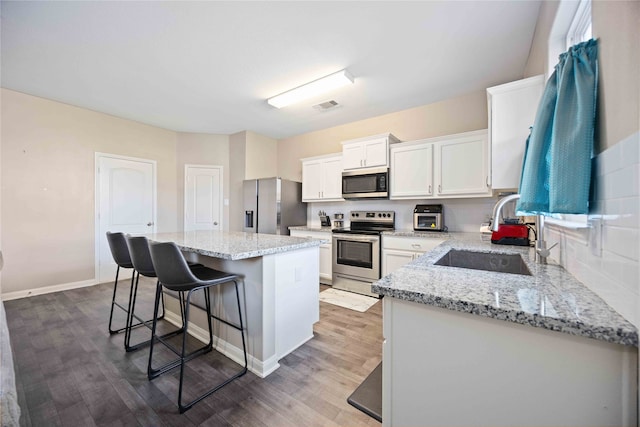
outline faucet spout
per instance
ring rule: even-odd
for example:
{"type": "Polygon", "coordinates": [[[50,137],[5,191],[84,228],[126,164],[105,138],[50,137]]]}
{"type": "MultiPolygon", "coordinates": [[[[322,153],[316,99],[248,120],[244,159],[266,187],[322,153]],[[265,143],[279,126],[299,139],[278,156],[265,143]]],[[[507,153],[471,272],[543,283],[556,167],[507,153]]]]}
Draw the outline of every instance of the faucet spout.
{"type": "Polygon", "coordinates": [[[493,210],[491,230],[494,231],[498,231],[499,227],[499,219],[504,205],[509,202],[520,198],[520,194],[513,194],[500,199],[495,205],[493,210]]]}

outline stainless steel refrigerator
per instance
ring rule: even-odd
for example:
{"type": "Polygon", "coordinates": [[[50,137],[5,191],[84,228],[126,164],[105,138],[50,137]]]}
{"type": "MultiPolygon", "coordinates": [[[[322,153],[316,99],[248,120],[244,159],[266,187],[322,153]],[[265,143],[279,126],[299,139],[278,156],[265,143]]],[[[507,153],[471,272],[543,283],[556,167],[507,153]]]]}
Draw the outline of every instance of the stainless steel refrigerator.
{"type": "Polygon", "coordinates": [[[289,226],[306,225],[307,219],[307,212],[306,203],[302,203],[302,192],[301,183],[277,178],[265,178],[254,180],[245,180],[243,184],[244,202],[244,232],[289,235],[289,226]]]}

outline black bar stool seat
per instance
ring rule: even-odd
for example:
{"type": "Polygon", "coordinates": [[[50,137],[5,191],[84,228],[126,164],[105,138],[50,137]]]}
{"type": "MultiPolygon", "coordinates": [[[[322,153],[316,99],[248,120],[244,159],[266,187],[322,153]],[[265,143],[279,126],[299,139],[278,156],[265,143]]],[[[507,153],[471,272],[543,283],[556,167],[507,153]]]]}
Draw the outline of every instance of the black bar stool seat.
{"type": "Polygon", "coordinates": [[[178,406],[181,414],[200,401],[247,372],[248,363],[243,321],[238,286],[239,275],[228,273],[202,266],[195,268],[190,268],[178,247],[172,242],[149,242],[149,249],[153,265],[158,279],[148,365],[148,379],[152,380],[162,374],[180,366],[180,374],[178,394],[178,406]],[[244,365],[240,371],[232,375],[225,380],[215,385],[188,403],[183,404],[182,400],[184,377],[185,363],[202,354],[210,352],[213,348],[213,334],[212,319],[215,319],[239,331],[241,335],[244,355],[244,365]],[[187,294],[183,310],[182,348],[177,350],[156,333],[157,317],[163,287],[176,292],[187,294]],[[186,342],[191,298],[194,292],[203,289],[209,336],[209,342],[204,346],[189,353],[186,352],[186,342]],[[239,320],[237,325],[213,315],[211,311],[211,301],[210,288],[227,283],[234,283],[239,320]],[[153,368],[153,350],[155,341],[161,342],[179,357],[159,368],[153,368]]]}

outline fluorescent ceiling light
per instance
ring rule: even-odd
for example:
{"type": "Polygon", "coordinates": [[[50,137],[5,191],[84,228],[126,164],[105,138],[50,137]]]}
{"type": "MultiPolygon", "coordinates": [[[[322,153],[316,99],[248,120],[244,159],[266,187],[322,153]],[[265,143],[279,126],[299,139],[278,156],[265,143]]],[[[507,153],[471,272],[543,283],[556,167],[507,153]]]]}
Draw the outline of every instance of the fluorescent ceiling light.
{"type": "Polygon", "coordinates": [[[269,104],[277,108],[281,108],[301,101],[310,98],[314,97],[349,84],[353,84],[354,80],[347,70],[342,70],[296,88],[278,95],[267,100],[269,104]]]}

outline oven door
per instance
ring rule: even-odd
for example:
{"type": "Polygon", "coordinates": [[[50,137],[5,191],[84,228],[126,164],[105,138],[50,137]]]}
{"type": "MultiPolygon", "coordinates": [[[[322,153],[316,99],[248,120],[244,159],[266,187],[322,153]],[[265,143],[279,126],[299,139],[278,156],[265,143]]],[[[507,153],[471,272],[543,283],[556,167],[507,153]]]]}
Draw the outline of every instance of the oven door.
{"type": "Polygon", "coordinates": [[[341,234],[333,234],[332,248],[333,250],[333,273],[339,273],[367,280],[375,281],[380,278],[380,237],[377,235],[341,234]]]}

